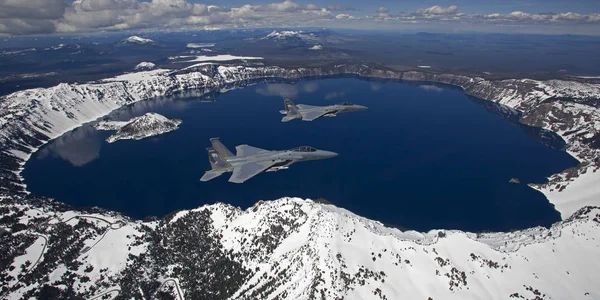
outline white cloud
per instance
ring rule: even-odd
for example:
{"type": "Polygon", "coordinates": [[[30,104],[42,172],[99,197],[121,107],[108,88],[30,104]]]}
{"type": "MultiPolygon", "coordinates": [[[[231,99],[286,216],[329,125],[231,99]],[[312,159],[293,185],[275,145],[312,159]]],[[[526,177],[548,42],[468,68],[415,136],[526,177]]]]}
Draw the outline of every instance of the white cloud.
{"type": "Polygon", "coordinates": [[[63,0],[0,0],[0,33],[24,34],[37,33],[47,33],[54,32],[56,27],[55,21],[63,16],[66,7],[63,0]]]}
{"type": "Polygon", "coordinates": [[[56,25],[53,21],[49,20],[22,19],[15,18],[9,19],[0,19],[0,34],[4,33],[15,34],[30,34],[49,33],[53,33],[56,29],[56,25]]]}
{"type": "Polygon", "coordinates": [[[420,85],[419,88],[423,89],[423,90],[435,92],[439,93],[443,91],[443,89],[437,86],[433,85],[420,85]]]}
{"type": "Polygon", "coordinates": [[[378,13],[389,13],[389,9],[385,7],[379,7],[377,10],[378,13]]]}
{"type": "Polygon", "coordinates": [[[431,7],[417,10],[417,13],[421,14],[442,15],[456,14],[457,10],[457,6],[456,5],[452,5],[448,7],[445,8],[438,5],[436,5],[431,7]]]}
{"type": "Polygon", "coordinates": [[[8,18],[12,19],[41,20],[39,19],[50,20],[60,18],[63,14],[66,6],[63,0],[0,0],[0,19],[4,19],[8,18]]]}
{"type": "Polygon", "coordinates": [[[71,6],[66,6],[64,0],[0,0],[0,33],[15,34],[109,30],[119,30],[151,28],[156,29],[199,29],[216,26],[223,27],[257,27],[305,25],[317,20],[335,19],[330,11],[314,4],[300,5],[290,0],[264,5],[243,5],[238,7],[226,8],[198,3],[193,3],[189,0],[75,0],[71,6]]]}
{"type": "Polygon", "coordinates": [[[593,13],[595,14],[591,14],[586,17],[588,17],[588,21],[591,22],[600,22],[600,13],[593,13]]]}
{"type": "MultiPolygon", "coordinates": [[[[82,0],[79,4],[80,9],[84,11],[101,11],[105,10],[126,9],[133,9],[137,8],[139,3],[135,0],[82,0]]],[[[77,3],[74,4],[77,5],[77,3]]]]}
{"type": "Polygon", "coordinates": [[[356,18],[349,14],[339,14],[335,16],[335,19],[340,20],[352,20],[356,18]]]}
{"type": "Polygon", "coordinates": [[[280,12],[292,12],[296,11],[300,9],[300,6],[290,0],[286,0],[286,1],[279,3],[273,3],[268,5],[267,7],[272,10],[280,12]]]}
{"type": "Polygon", "coordinates": [[[327,10],[332,11],[352,11],[356,9],[349,7],[345,7],[338,5],[329,5],[327,8],[327,10]]]}
{"type": "Polygon", "coordinates": [[[574,24],[589,24],[600,25],[600,13],[585,14],[566,12],[551,14],[537,14],[518,11],[503,14],[499,13],[477,14],[458,13],[458,7],[454,5],[444,7],[437,5],[420,9],[413,13],[391,14],[387,7],[379,7],[373,16],[354,16],[347,13],[331,13],[335,11],[345,11],[353,9],[336,5],[331,5],[325,8],[314,4],[298,4],[291,0],[263,5],[253,5],[249,4],[228,8],[203,4],[190,0],[75,0],[72,5],[66,5],[64,0],[0,0],[0,34],[24,34],[62,32],[85,32],[138,29],[177,30],[217,28],[286,27],[305,26],[342,26],[360,28],[367,28],[376,24],[380,26],[399,24],[422,24],[442,26],[457,24],[475,27],[484,24],[495,26],[532,24],[536,26],[550,24],[554,26],[574,24]]]}
{"type": "Polygon", "coordinates": [[[571,23],[580,24],[600,22],[600,14],[594,13],[587,15],[571,12],[552,14],[548,13],[544,14],[532,14],[519,11],[514,11],[507,14],[492,13],[484,16],[485,19],[492,20],[496,22],[513,22],[518,21],[527,24],[535,23],[538,24],[544,24],[571,23]]]}
{"type": "Polygon", "coordinates": [[[584,18],[584,16],[580,14],[571,12],[566,12],[568,13],[560,13],[555,15],[554,18],[554,19],[561,20],[583,20],[584,18]]]}
{"type": "Polygon", "coordinates": [[[321,10],[321,8],[314,4],[310,4],[306,5],[305,9],[310,11],[314,11],[321,10]]]}

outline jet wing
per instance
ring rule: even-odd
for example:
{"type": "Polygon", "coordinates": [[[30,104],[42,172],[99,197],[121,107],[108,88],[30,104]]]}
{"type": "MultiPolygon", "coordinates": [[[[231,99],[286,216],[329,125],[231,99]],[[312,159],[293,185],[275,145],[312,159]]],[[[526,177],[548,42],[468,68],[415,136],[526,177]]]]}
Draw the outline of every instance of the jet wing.
{"type": "Polygon", "coordinates": [[[275,164],[277,162],[269,161],[265,161],[261,162],[251,162],[241,165],[234,167],[232,176],[230,177],[229,182],[242,183],[247,180],[255,176],[264,171],[275,164]]]}
{"type": "Polygon", "coordinates": [[[312,110],[314,111],[303,112],[301,111],[303,121],[311,121],[321,117],[329,112],[326,110],[312,110]]]}
{"type": "Polygon", "coordinates": [[[269,151],[264,149],[254,147],[247,145],[240,145],[236,146],[236,157],[240,157],[251,156],[262,152],[269,151]]]}
{"type": "Polygon", "coordinates": [[[295,106],[300,110],[304,110],[308,109],[319,108],[320,106],[307,105],[303,104],[299,104],[295,106]]]}

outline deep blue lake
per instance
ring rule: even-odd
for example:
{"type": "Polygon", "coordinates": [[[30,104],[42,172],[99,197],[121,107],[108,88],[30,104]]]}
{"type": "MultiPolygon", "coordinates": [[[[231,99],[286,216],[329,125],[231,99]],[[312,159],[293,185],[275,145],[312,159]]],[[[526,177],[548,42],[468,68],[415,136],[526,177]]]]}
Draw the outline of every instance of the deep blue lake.
{"type": "Polygon", "coordinates": [[[108,117],[112,120],[124,120],[150,112],[156,112],[170,118],[176,117],[183,120],[179,130],[139,141],[125,140],[110,144],[103,141],[113,132],[95,130],[88,124],[62,136],[40,149],[26,165],[23,175],[29,190],[36,194],[53,197],[75,206],[97,206],[121,212],[133,217],[162,216],[176,210],[193,208],[218,201],[246,208],[261,200],[271,200],[286,196],[322,198],[361,215],[388,224],[418,230],[448,228],[474,231],[519,229],[539,225],[548,226],[561,218],[542,194],[528,187],[526,183],[544,181],[547,176],[577,164],[575,160],[563,151],[552,149],[533,138],[519,125],[508,122],[501,116],[493,114],[458,90],[428,85],[419,86],[392,82],[374,82],[348,78],[302,81],[296,84],[261,84],[227,92],[217,97],[216,102],[203,102],[191,96],[150,99],[116,111],[108,117]],[[244,144],[267,149],[287,149],[303,145],[338,152],[339,156],[331,159],[298,163],[283,171],[260,174],[242,184],[228,183],[229,173],[206,183],[198,180],[210,167],[205,149],[211,137],[221,137],[221,141],[233,151],[236,145],[244,144]],[[305,122],[297,120],[281,124],[282,95],[293,97],[296,104],[324,105],[347,101],[367,106],[368,110],[305,122]],[[512,177],[520,178],[521,184],[508,183],[512,177]]]}

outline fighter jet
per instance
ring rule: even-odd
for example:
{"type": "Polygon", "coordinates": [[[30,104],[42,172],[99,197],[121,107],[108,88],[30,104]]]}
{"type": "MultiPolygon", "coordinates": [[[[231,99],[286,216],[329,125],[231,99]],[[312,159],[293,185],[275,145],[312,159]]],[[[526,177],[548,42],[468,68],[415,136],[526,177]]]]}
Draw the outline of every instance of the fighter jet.
{"type": "Polygon", "coordinates": [[[245,145],[236,146],[236,153],[235,157],[220,141],[219,138],[210,138],[212,147],[207,148],[209,161],[211,165],[211,170],[207,171],[200,180],[204,182],[215,178],[227,172],[233,172],[232,176],[229,178],[229,182],[242,183],[264,171],[270,172],[288,169],[290,165],[296,162],[331,158],[337,156],[337,153],[323,150],[318,150],[309,146],[303,146],[288,150],[274,151],[267,150],[245,145]]]}
{"type": "Polygon", "coordinates": [[[368,109],[367,107],[346,102],[327,106],[316,106],[300,104],[296,105],[288,98],[284,98],[284,102],[285,110],[281,110],[280,113],[286,115],[281,121],[283,122],[287,122],[294,119],[301,119],[304,121],[312,121],[318,118],[325,117],[335,117],[338,113],[359,111],[368,109]]]}

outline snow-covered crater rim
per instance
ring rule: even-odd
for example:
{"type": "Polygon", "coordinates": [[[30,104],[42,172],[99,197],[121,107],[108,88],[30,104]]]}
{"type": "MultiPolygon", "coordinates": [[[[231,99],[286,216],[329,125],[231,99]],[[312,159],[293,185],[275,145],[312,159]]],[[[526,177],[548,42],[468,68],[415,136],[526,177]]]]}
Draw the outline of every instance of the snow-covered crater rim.
{"type": "Polygon", "coordinates": [[[262,200],[257,202],[252,206],[244,210],[229,204],[220,202],[204,205],[195,209],[179,211],[164,217],[167,223],[172,223],[190,213],[206,210],[211,212],[214,224],[218,227],[225,224],[230,224],[232,220],[241,216],[254,216],[285,215],[294,207],[299,208],[302,212],[313,215],[318,214],[321,219],[325,219],[340,223],[340,218],[352,220],[360,223],[374,235],[392,237],[397,240],[414,242],[421,245],[435,245],[441,240],[451,236],[461,236],[470,240],[486,244],[495,250],[503,252],[514,252],[525,246],[542,243],[559,238],[561,234],[562,229],[575,223],[595,222],[600,224],[600,207],[585,206],[563,221],[557,222],[550,228],[536,227],[508,232],[471,232],[459,230],[439,229],[433,229],[423,232],[412,230],[402,230],[398,228],[388,226],[376,220],[369,219],[358,215],[348,210],[326,202],[296,197],[284,197],[276,200],[262,200]]]}
{"type": "MultiPolygon", "coordinates": [[[[201,70],[180,74],[175,74],[176,70],[163,70],[134,73],[126,78],[119,77],[124,89],[122,95],[110,93],[109,98],[97,99],[92,97],[89,90],[97,90],[107,87],[102,85],[110,83],[110,79],[94,84],[71,85],[64,84],[48,89],[38,89],[18,92],[29,98],[32,93],[40,95],[44,99],[50,99],[54,102],[64,100],[62,96],[55,98],[61,94],[63,89],[76,90],[80,93],[82,102],[90,101],[100,101],[104,103],[113,101],[106,109],[99,111],[95,111],[91,114],[81,114],[89,119],[70,118],[71,125],[51,131],[50,137],[56,137],[87,122],[105,115],[119,107],[174,91],[195,88],[202,88],[217,89],[225,84],[263,78],[298,79],[315,76],[324,77],[351,75],[357,75],[367,78],[394,79],[409,81],[424,81],[454,85],[463,88],[467,94],[470,88],[474,85],[487,87],[496,83],[487,81],[481,78],[472,78],[460,75],[444,74],[438,75],[412,71],[408,72],[397,72],[381,70],[362,64],[360,65],[337,65],[328,69],[287,69],[276,67],[255,67],[212,65],[205,67],[210,69],[209,74],[201,70]],[[133,101],[114,101],[120,97],[133,99],[133,101]],[[46,91],[50,91],[50,95],[45,95],[46,91]],[[135,76],[135,80],[129,78],[135,76]]],[[[490,95],[489,99],[507,105],[514,108],[530,100],[528,96],[535,100],[544,100],[537,95],[526,95],[510,94],[513,90],[507,88],[494,91],[501,96],[490,95]]],[[[531,80],[509,80],[512,84],[519,83],[546,86],[556,85],[556,81],[547,83],[531,80]]],[[[28,160],[31,154],[24,154],[22,158],[28,160]]],[[[60,107],[65,110],[58,112],[68,114],[67,109],[60,107]]],[[[46,120],[44,114],[41,120],[46,120]]],[[[114,93],[110,85],[109,90],[114,93]]],[[[38,149],[33,146],[32,151],[38,149]]],[[[12,94],[6,97],[10,98],[12,94]]]]}

